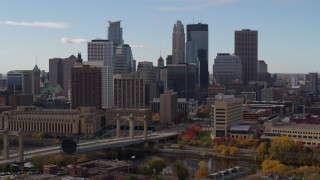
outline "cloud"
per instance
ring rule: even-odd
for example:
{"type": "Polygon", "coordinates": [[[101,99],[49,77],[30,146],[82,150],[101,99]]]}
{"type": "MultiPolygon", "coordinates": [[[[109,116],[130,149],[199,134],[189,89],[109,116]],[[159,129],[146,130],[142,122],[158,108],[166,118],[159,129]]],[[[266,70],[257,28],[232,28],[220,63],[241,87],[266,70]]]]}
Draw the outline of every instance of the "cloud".
{"type": "Polygon", "coordinates": [[[73,39],[62,37],[60,40],[61,43],[66,44],[85,44],[89,41],[87,39],[81,38],[77,38],[73,39]]]}
{"type": "Polygon", "coordinates": [[[67,28],[68,24],[64,22],[60,22],[42,21],[35,21],[31,22],[21,21],[17,21],[6,20],[6,21],[0,22],[0,24],[2,24],[14,26],[18,26],[33,27],[39,27],[50,28],[59,29],[63,29],[67,28]]]}
{"type": "Polygon", "coordinates": [[[159,0],[162,2],[170,3],[174,3],[177,5],[171,6],[162,6],[157,8],[158,10],[165,11],[189,11],[202,9],[207,7],[210,6],[223,4],[232,3],[239,1],[240,0],[159,0]],[[183,6],[179,6],[180,3],[183,6]]]}
{"type": "Polygon", "coordinates": [[[149,47],[145,45],[131,45],[130,44],[131,48],[136,49],[146,49],[149,47]]]}

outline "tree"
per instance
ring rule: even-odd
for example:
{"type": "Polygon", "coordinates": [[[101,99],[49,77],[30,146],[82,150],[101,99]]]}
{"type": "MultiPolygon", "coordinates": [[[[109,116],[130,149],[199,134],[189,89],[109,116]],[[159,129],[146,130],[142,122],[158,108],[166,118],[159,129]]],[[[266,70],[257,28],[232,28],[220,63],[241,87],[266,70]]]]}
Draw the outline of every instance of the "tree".
{"type": "Polygon", "coordinates": [[[152,171],[155,176],[159,175],[162,170],[166,167],[166,162],[162,159],[154,159],[156,160],[152,160],[148,162],[149,167],[152,171]]]}
{"type": "Polygon", "coordinates": [[[154,114],[152,117],[152,121],[155,122],[159,122],[160,120],[160,114],[158,113],[154,114]]]}
{"type": "Polygon", "coordinates": [[[207,165],[205,161],[201,161],[200,163],[199,161],[199,168],[195,174],[195,180],[200,180],[200,178],[208,176],[209,173],[207,165]]]}
{"type": "Polygon", "coordinates": [[[77,163],[78,163],[86,161],[89,159],[87,155],[86,154],[82,154],[76,157],[78,158],[76,158],[77,160],[76,159],[77,163]]]}
{"type": "Polygon", "coordinates": [[[138,173],[138,174],[149,175],[149,176],[152,175],[152,169],[150,169],[147,165],[143,164],[142,165],[138,165],[137,169],[138,173]]]}
{"type": "Polygon", "coordinates": [[[273,158],[285,163],[292,155],[291,155],[290,151],[294,145],[294,142],[287,136],[280,136],[278,137],[274,137],[274,139],[272,139],[271,146],[269,150],[269,151],[271,158],[273,158]]]}
{"type": "Polygon", "coordinates": [[[175,163],[174,161],[173,167],[173,171],[176,176],[178,176],[178,180],[185,180],[189,175],[189,173],[187,167],[180,161],[176,161],[175,163]]]}
{"type": "Polygon", "coordinates": [[[228,146],[222,145],[221,150],[221,155],[226,156],[228,156],[230,152],[230,150],[228,146]]]}
{"type": "Polygon", "coordinates": [[[233,156],[239,152],[239,149],[236,147],[232,147],[229,149],[229,153],[232,157],[233,156]]]}
{"type": "Polygon", "coordinates": [[[40,171],[42,171],[43,167],[44,163],[43,165],[43,160],[44,158],[42,156],[38,155],[33,157],[30,159],[31,164],[32,163],[34,167],[34,168],[40,171]]]}

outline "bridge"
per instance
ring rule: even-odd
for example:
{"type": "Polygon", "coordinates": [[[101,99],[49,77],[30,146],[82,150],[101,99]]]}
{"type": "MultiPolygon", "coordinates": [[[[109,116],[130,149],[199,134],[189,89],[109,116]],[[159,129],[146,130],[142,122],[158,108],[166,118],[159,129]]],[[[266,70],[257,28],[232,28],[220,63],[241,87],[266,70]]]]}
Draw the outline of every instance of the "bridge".
{"type": "MultiPolygon", "coordinates": [[[[175,128],[157,131],[148,133],[147,140],[146,138],[146,134],[135,136],[133,139],[133,133],[128,137],[115,137],[107,139],[106,138],[102,139],[97,138],[92,140],[86,141],[82,141],[78,142],[78,148],[75,154],[105,149],[111,148],[124,147],[129,145],[140,144],[153,141],[157,141],[177,136],[182,129],[176,126],[175,128]]],[[[61,146],[57,144],[56,146],[40,148],[39,149],[31,150],[24,151],[24,155],[23,155],[25,159],[29,159],[35,156],[42,156],[62,153],[61,146]]],[[[2,156],[0,156],[1,162],[0,160],[0,165],[17,162],[22,162],[19,157],[19,153],[12,153],[9,158],[6,159],[2,156]]]]}

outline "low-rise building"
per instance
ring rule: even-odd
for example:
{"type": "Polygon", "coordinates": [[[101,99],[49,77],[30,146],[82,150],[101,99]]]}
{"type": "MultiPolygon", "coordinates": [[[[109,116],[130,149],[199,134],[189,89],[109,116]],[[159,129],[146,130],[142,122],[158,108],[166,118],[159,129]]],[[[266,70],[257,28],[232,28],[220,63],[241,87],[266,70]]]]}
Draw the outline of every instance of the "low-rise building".
{"type": "Polygon", "coordinates": [[[293,140],[294,142],[298,142],[300,141],[304,144],[310,146],[316,146],[320,145],[320,125],[318,124],[299,124],[292,122],[285,123],[281,122],[267,121],[264,124],[265,129],[264,130],[264,135],[260,137],[262,138],[271,139],[272,137],[277,136],[287,136],[293,140]]]}
{"type": "Polygon", "coordinates": [[[87,134],[96,132],[100,127],[101,123],[102,111],[98,110],[93,107],[81,107],[75,110],[65,110],[61,109],[57,110],[49,109],[43,109],[38,107],[32,106],[20,106],[15,110],[7,111],[0,113],[0,129],[8,128],[8,129],[13,131],[17,131],[21,130],[27,132],[41,132],[53,135],[66,135],[87,134]]]}

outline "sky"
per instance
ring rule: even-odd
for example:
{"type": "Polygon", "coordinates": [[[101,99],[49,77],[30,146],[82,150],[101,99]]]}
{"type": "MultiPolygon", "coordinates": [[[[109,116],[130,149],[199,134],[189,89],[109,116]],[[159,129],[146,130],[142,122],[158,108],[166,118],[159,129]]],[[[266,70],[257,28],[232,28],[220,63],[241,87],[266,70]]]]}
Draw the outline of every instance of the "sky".
{"type": "Polygon", "coordinates": [[[316,52],[320,50],[320,0],[314,0],[22,0],[0,0],[0,73],[6,74],[9,70],[32,70],[36,63],[40,69],[48,72],[49,66],[49,59],[55,57],[66,58],[73,54],[81,53],[84,60],[87,61],[87,42],[97,38],[107,39],[107,33],[108,21],[121,21],[124,42],[132,47],[133,56],[138,62],[145,61],[151,61],[157,67],[157,60],[160,56],[160,51],[163,59],[172,52],[172,36],[173,26],[177,20],[181,20],[186,29],[186,25],[201,22],[209,25],[209,71],[212,72],[212,66],[217,53],[234,53],[234,30],[249,29],[258,30],[258,59],[267,62],[269,73],[300,73],[317,72],[320,66],[320,57],[316,52]]]}

